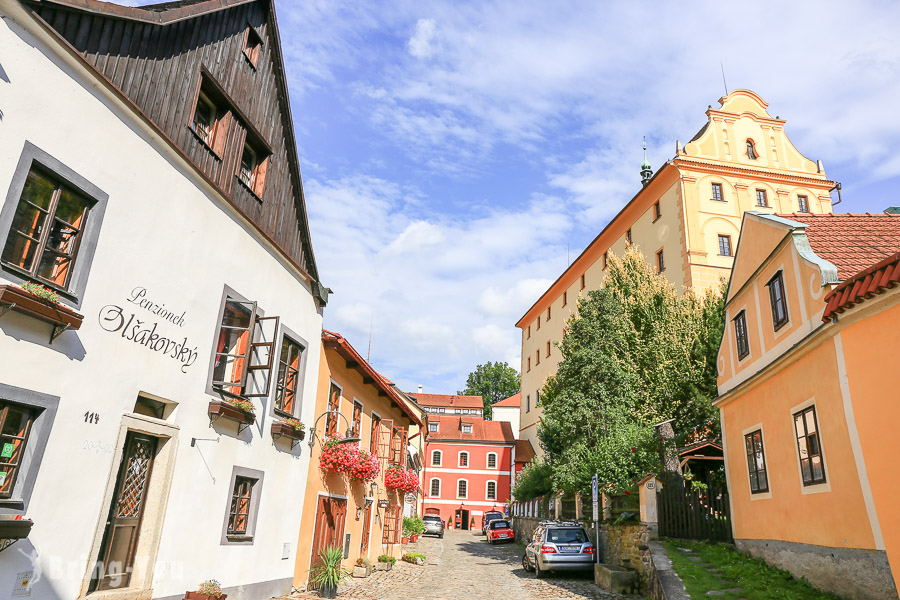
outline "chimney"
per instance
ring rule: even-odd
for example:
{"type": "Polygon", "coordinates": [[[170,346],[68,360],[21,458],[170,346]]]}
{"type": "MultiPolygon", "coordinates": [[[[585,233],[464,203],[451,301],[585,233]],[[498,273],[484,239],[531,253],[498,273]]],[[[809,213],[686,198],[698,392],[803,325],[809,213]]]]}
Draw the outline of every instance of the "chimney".
{"type": "Polygon", "coordinates": [[[420,384],[418,386],[418,393],[421,394],[423,393],[423,386],[424,385],[420,384]]]}

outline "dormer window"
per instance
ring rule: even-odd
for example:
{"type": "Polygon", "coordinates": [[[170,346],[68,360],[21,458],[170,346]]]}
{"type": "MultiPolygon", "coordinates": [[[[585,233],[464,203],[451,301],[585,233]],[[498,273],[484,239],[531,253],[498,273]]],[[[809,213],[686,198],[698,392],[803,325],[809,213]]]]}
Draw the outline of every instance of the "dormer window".
{"type": "Polygon", "coordinates": [[[262,39],[252,26],[248,26],[245,38],[245,43],[243,51],[244,56],[254,68],[258,68],[258,62],[261,50],[262,43],[262,39]]]}
{"type": "Polygon", "coordinates": [[[254,195],[261,202],[264,192],[265,180],[269,157],[265,148],[251,131],[248,131],[242,154],[237,176],[242,185],[254,195]]]}
{"type": "Polygon", "coordinates": [[[747,150],[747,154],[748,158],[755,161],[758,157],[757,153],[755,149],[755,145],[752,139],[747,139],[746,142],[747,150]]]}
{"type": "Polygon", "coordinates": [[[247,144],[245,144],[241,160],[239,176],[242,182],[248,187],[252,189],[256,179],[258,164],[258,160],[256,152],[247,144]]]}
{"type": "Polygon", "coordinates": [[[471,434],[472,432],[472,425],[470,424],[462,424],[462,433],[471,434]]]}
{"type": "Polygon", "coordinates": [[[219,116],[217,108],[207,95],[201,91],[198,100],[194,115],[192,126],[194,132],[206,145],[212,147],[215,134],[217,120],[219,116]]]}

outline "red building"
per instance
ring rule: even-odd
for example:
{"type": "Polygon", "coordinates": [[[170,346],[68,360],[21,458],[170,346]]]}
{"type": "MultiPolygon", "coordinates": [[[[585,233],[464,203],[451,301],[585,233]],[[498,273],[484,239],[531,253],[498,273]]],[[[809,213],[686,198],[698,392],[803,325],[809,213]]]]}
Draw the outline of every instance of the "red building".
{"type": "MultiPolygon", "coordinates": [[[[424,463],[424,514],[439,514],[450,526],[468,529],[473,519],[479,528],[483,513],[490,510],[504,511],[509,499],[514,466],[513,459],[515,440],[510,423],[484,420],[481,416],[451,414],[428,411],[424,463]]],[[[435,395],[419,395],[414,396],[422,407],[428,408],[435,395]]],[[[448,396],[442,396],[437,407],[447,409],[451,406],[448,396]]]]}

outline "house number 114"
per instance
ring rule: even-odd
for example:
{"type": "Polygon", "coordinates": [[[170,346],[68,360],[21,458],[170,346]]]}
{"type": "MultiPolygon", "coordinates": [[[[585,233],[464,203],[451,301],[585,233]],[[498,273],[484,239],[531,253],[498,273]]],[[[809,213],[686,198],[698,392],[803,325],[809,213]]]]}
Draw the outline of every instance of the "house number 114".
{"type": "Polygon", "coordinates": [[[95,412],[86,412],[84,416],[84,420],[86,423],[97,424],[99,421],[99,414],[95,412]]]}

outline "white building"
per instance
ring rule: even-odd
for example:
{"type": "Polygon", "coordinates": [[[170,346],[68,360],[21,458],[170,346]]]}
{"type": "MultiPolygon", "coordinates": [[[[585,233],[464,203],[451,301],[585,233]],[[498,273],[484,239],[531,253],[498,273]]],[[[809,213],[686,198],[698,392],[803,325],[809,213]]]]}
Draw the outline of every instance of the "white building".
{"type": "Polygon", "coordinates": [[[490,420],[497,421],[504,421],[510,423],[512,428],[513,434],[517,441],[519,438],[519,429],[521,404],[521,394],[518,393],[510,397],[495,403],[491,407],[492,416],[490,420]]]}
{"type": "MultiPolygon", "coordinates": [[[[0,371],[0,514],[32,519],[31,532],[0,555],[0,596],[57,600],[78,598],[179,599],[207,578],[219,579],[230,600],[268,597],[290,591],[308,466],[308,445],[293,445],[283,420],[291,416],[312,424],[325,289],[320,283],[310,243],[275,14],[270,0],[225,0],[170,3],[158,9],[121,7],[91,0],[0,0],[0,371]],[[15,286],[35,281],[60,293],[59,305],[42,302],[15,286]],[[223,402],[237,396],[254,404],[255,418],[223,402]]],[[[0,539],[23,525],[0,521],[0,539]]]]}

